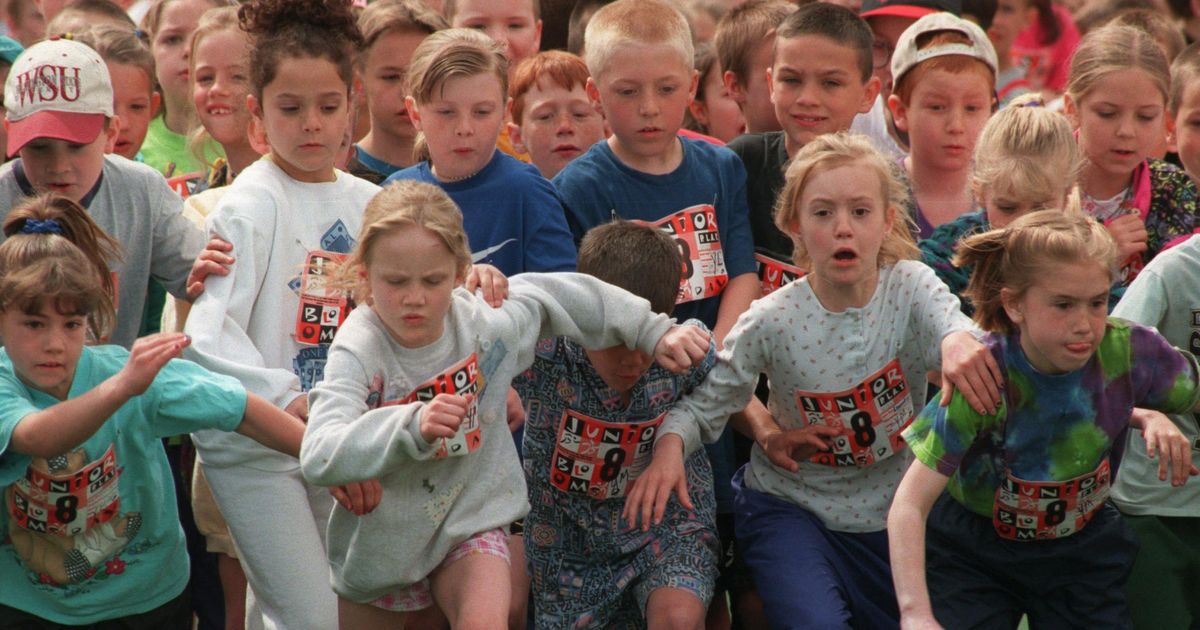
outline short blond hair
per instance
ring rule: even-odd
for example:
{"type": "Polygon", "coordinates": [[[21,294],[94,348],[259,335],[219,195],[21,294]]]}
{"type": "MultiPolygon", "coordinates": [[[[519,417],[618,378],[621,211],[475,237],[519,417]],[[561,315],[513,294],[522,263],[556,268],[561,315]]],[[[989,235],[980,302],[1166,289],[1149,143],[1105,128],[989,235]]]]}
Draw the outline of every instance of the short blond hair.
{"type": "Polygon", "coordinates": [[[675,51],[681,64],[690,70],[693,64],[694,50],[690,27],[686,18],[675,6],[661,0],[619,0],[598,10],[589,21],[585,33],[583,57],[593,78],[598,78],[605,71],[616,51],[631,44],[656,45],[667,45],[675,51]]]}
{"type": "Polygon", "coordinates": [[[1028,94],[1021,97],[992,116],[985,125],[977,141],[974,159],[973,183],[978,190],[988,189],[989,196],[1003,195],[1024,199],[1034,195],[1055,197],[1069,193],[1078,176],[1082,161],[1081,152],[1068,119],[1064,116],[1041,105],[1043,98],[1040,94],[1028,94]]]}
{"type": "Polygon", "coordinates": [[[801,238],[796,238],[793,227],[798,215],[798,205],[804,189],[814,175],[846,164],[857,164],[876,173],[880,183],[880,194],[885,206],[894,212],[892,229],[882,242],[878,257],[878,265],[882,267],[902,260],[918,258],[919,252],[913,237],[914,227],[906,210],[908,199],[908,189],[898,176],[894,165],[877,150],[865,136],[849,132],[840,132],[820,135],[799,150],[786,170],[784,187],[777,200],[774,212],[775,224],[782,231],[794,238],[793,260],[797,266],[808,269],[812,262],[801,238]]]}
{"type": "Polygon", "coordinates": [[[456,273],[465,274],[472,263],[470,248],[460,209],[441,187],[416,180],[399,180],[385,187],[370,200],[364,212],[362,225],[355,248],[349,257],[336,273],[337,286],[350,290],[355,300],[361,303],[371,296],[367,281],[358,273],[369,268],[373,249],[380,238],[398,229],[415,226],[429,230],[443,243],[456,261],[456,273]]]}

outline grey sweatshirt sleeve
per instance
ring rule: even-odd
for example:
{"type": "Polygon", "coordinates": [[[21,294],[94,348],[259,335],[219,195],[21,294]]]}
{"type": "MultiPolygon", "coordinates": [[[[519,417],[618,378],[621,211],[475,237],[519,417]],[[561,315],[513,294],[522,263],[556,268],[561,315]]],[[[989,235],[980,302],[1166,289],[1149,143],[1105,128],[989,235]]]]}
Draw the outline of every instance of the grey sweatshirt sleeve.
{"type": "Polygon", "coordinates": [[[740,411],[749,403],[759,376],[769,363],[767,344],[763,343],[762,323],[756,316],[754,306],[742,314],[726,338],[724,347],[718,355],[717,363],[702,382],[690,393],[678,401],[664,420],[658,439],[668,433],[678,434],[684,441],[685,453],[689,454],[700,448],[702,442],[715,442],[725,428],[730,414],[740,411]]]}
{"type": "Polygon", "coordinates": [[[148,194],[152,210],[153,230],[153,251],[150,271],[152,276],[159,280],[168,291],[177,298],[186,299],[186,281],[195,260],[202,250],[205,242],[204,233],[182,215],[182,199],[159,178],[149,187],[148,194]]]}
{"type": "Polygon", "coordinates": [[[369,409],[367,403],[371,376],[350,348],[336,344],[330,350],[326,365],[326,377],[309,392],[310,414],[301,449],[300,458],[302,474],[309,483],[321,486],[331,486],[380,477],[394,467],[399,460],[428,460],[434,453],[433,447],[420,436],[419,417],[426,404],[419,402],[369,409]]]}
{"type": "Polygon", "coordinates": [[[510,279],[510,297],[499,310],[506,319],[507,334],[516,338],[517,370],[522,371],[533,364],[535,344],[541,339],[566,336],[589,348],[598,349],[621,345],[642,350],[652,356],[659,340],[673,324],[667,315],[652,313],[648,301],[585,274],[559,272],[555,273],[524,273],[510,279]]]}

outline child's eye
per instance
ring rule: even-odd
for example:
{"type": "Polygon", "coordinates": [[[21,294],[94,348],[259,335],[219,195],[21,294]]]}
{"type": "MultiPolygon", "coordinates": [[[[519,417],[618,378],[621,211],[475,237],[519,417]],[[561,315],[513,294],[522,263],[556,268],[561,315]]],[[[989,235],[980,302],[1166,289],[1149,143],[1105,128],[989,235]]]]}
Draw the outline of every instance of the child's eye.
{"type": "Polygon", "coordinates": [[[1108,119],[1112,118],[1116,115],[1116,111],[1097,111],[1096,114],[1099,117],[1103,119],[1108,119]]]}
{"type": "Polygon", "coordinates": [[[40,329],[43,325],[42,321],[36,320],[26,320],[23,324],[24,327],[32,329],[40,329]]]}
{"type": "Polygon", "coordinates": [[[673,93],[678,89],[674,86],[664,86],[660,88],[660,93],[669,95],[673,93]]]}
{"type": "Polygon", "coordinates": [[[81,320],[70,320],[65,325],[68,330],[78,330],[84,326],[84,322],[81,320]]]}
{"type": "Polygon", "coordinates": [[[340,105],[333,104],[335,105],[323,105],[321,108],[323,112],[328,113],[336,113],[341,109],[340,105]]]}
{"type": "Polygon", "coordinates": [[[871,213],[870,208],[866,207],[858,207],[853,210],[853,214],[856,216],[865,216],[871,213]]]}
{"type": "Polygon", "coordinates": [[[1152,115],[1143,114],[1139,114],[1138,117],[1139,120],[1145,122],[1150,122],[1155,121],[1158,117],[1156,114],[1152,115]]]}
{"type": "Polygon", "coordinates": [[[842,85],[840,81],[829,79],[823,82],[824,86],[832,88],[840,87],[842,85]]]}

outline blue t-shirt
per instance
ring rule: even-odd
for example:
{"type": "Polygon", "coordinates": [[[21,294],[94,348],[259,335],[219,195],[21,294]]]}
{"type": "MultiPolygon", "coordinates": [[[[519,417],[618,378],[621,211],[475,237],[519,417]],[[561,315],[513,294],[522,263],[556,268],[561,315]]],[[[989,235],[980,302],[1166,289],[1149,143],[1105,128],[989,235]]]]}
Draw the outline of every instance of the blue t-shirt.
{"type": "MultiPolygon", "coordinates": [[[[175,599],[187,585],[189,573],[184,534],[180,526],[173,480],[160,439],[209,427],[230,431],[240,425],[246,408],[246,390],[233,378],[212,374],[192,362],[170,360],[145,393],[126,402],[91,437],[66,454],[47,460],[10,451],[13,429],[23,417],[61,402],[48,394],[27,387],[16,377],[6,352],[0,350],[0,484],[6,501],[0,520],[0,603],[60,624],[81,625],[146,612],[175,599]]],[[[68,397],[77,398],[116,373],[126,364],[130,352],[117,346],[84,347],[68,397]]]]}
{"type": "MultiPolygon", "coordinates": [[[[586,153],[569,164],[553,180],[567,209],[567,220],[577,244],[589,229],[618,218],[651,222],[656,222],[687,209],[710,205],[714,211],[722,259],[728,279],[756,271],[745,184],[747,176],[739,158],[729,149],[701,141],[680,138],[683,150],[683,160],[678,168],[666,175],[650,175],[631,168],[620,161],[605,141],[597,143],[586,153]]],[[[721,296],[716,295],[678,304],[674,314],[680,321],[694,317],[710,328],[715,327],[721,296]]],[[[712,262],[711,258],[696,264],[712,262]]]]}
{"type": "Polygon", "coordinates": [[[576,252],[558,196],[553,186],[532,166],[496,151],[490,162],[477,174],[465,180],[448,183],[438,181],[431,171],[430,163],[426,161],[392,174],[384,181],[383,187],[394,181],[410,179],[434,184],[443,188],[462,211],[474,262],[492,264],[507,276],[529,271],[574,271],[576,261],[576,252]]]}

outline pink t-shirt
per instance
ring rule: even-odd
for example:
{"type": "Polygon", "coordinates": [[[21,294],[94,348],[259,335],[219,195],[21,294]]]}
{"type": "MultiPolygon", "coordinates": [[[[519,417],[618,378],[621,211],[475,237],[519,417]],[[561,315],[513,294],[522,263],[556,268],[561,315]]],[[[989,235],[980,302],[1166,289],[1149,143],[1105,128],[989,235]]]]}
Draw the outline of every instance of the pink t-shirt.
{"type": "Polygon", "coordinates": [[[1026,76],[1030,81],[1034,90],[1048,89],[1057,92],[1063,92],[1067,82],[1071,58],[1079,42],[1081,37],[1069,10],[1059,5],[1054,5],[1053,12],[1060,26],[1060,37],[1055,41],[1046,45],[1041,44],[1043,31],[1039,21],[1035,20],[1016,37],[1011,52],[1014,61],[1027,67],[1026,76]]]}

